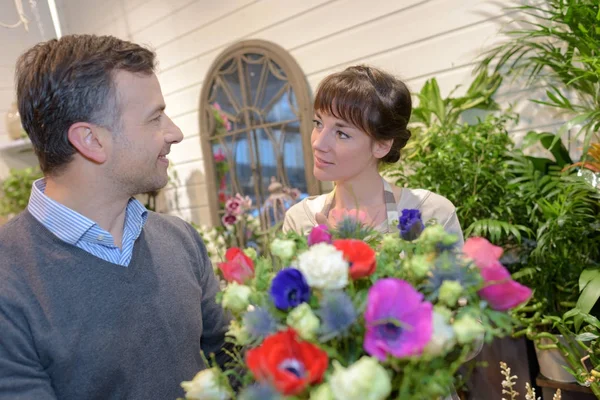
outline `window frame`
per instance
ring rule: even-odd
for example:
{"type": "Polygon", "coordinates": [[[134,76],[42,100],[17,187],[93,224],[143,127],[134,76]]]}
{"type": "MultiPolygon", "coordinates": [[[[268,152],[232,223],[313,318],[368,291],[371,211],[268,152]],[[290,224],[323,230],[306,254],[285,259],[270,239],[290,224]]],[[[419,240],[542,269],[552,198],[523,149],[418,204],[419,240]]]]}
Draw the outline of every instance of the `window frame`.
{"type": "Polygon", "coordinates": [[[274,43],[262,40],[253,39],[238,42],[227,48],[218,55],[211,65],[203,81],[199,101],[199,121],[201,146],[206,180],[207,194],[212,226],[217,226],[221,223],[219,215],[219,205],[215,166],[213,158],[211,135],[215,128],[215,122],[212,113],[212,108],[208,101],[213,81],[219,70],[232,59],[248,53],[260,54],[269,57],[282,68],[294,93],[298,108],[299,126],[302,142],[302,148],[305,170],[305,177],[309,196],[321,194],[321,188],[319,183],[313,175],[313,159],[310,140],[310,136],[313,126],[313,111],[312,98],[309,85],[303,72],[296,60],[282,47],[274,43]]]}

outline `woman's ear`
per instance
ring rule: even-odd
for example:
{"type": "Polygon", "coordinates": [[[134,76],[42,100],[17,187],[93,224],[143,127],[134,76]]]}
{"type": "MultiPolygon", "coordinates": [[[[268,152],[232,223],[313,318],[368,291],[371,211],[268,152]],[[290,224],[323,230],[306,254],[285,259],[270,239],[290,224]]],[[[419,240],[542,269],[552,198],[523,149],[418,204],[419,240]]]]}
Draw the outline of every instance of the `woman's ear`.
{"type": "Polygon", "coordinates": [[[107,158],[107,136],[101,127],[84,122],[72,124],[68,131],[68,140],[77,150],[83,157],[96,163],[101,164],[105,162],[107,158]]]}
{"type": "Polygon", "coordinates": [[[389,139],[391,140],[379,141],[374,141],[373,146],[372,152],[374,157],[378,159],[380,159],[386,156],[390,151],[392,147],[393,143],[393,139],[389,139]]]}

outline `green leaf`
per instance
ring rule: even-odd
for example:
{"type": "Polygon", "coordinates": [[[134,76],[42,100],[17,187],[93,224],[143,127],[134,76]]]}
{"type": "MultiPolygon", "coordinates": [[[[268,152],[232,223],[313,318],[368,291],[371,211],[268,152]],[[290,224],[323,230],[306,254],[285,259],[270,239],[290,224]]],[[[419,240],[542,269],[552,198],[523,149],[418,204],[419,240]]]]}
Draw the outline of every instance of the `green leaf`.
{"type": "Polygon", "coordinates": [[[579,279],[579,292],[583,291],[584,287],[592,280],[597,277],[600,276],[600,269],[594,268],[590,269],[587,269],[581,272],[579,279]]]}
{"type": "Polygon", "coordinates": [[[580,334],[575,337],[575,340],[583,342],[586,342],[594,340],[598,338],[599,336],[590,332],[587,332],[580,334]]]}
{"type": "Polygon", "coordinates": [[[574,126],[582,124],[588,120],[595,112],[589,112],[587,113],[581,114],[568,121],[567,123],[563,124],[557,133],[551,145],[552,146],[558,142],[562,136],[566,134],[569,130],[573,129],[574,126]]]}
{"type": "Polygon", "coordinates": [[[577,302],[577,308],[581,310],[584,313],[589,313],[600,297],[600,274],[595,277],[590,281],[589,281],[582,291],[577,302]]]}
{"type": "Polygon", "coordinates": [[[582,316],[581,315],[582,313],[580,309],[576,308],[574,308],[564,313],[562,318],[564,319],[562,320],[566,320],[572,317],[582,316]]]}

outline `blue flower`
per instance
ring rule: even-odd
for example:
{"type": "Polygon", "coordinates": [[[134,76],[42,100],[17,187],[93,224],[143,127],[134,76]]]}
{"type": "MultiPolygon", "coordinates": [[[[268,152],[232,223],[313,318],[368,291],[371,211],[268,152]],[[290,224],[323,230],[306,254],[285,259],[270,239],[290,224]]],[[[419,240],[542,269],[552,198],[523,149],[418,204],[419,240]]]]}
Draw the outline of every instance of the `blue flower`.
{"type": "Polygon", "coordinates": [[[404,240],[411,241],[417,239],[425,228],[422,220],[420,211],[416,209],[403,209],[399,221],[398,228],[400,231],[400,235],[404,240]]]}
{"type": "Polygon", "coordinates": [[[263,308],[258,307],[253,310],[246,313],[243,318],[243,325],[248,333],[252,342],[260,341],[277,330],[277,322],[269,312],[269,311],[263,308]]]}
{"type": "Polygon", "coordinates": [[[239,400],[277,400],[282,399],[280,395],[275,389],[268,385],[264,384],[254,384],[243,389],[239,396],[239,400]]]}
{"type": "Polygon", "coordinates": [[[321,328],[321,340],[326,341],[338,336],[345,334],[357,319],[357,312],[349,296],[345,293],[341,291],[326,292],[320,303],[320,308],[318,314],[322,321],[321,328]]]}
{"type": "Polygon", "coordinates": [[[272,282],[270,293],[272,299],[276,307],[281,310],[287,310],[295,307],[302,303],[310,301],[310,288],[303,275],[299,270],[292,268],[288,268],[280,271],[275,277],[272,282]]]}

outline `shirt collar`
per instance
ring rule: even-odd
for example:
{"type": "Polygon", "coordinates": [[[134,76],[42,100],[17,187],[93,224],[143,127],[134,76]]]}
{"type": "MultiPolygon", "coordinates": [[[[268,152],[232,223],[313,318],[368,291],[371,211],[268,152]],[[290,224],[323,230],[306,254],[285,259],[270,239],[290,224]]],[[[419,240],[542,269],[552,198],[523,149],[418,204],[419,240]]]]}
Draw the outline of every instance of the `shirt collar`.
{"type": "MultiPolygon", "coordinates": [[[[74,245],[82,239],[86,232],[95,227],[100,228],[94,221],[71,209],[64,205],[59,203],[45,195],[46,181],[42,178],[33,183],[28,208],[28,210],[33,216],[56,236],[65,242],[74,245]]],[[[127,206],[124,226],[131,226],[138,227],[134,235],[137,239],[148,216],[148,210],[137,200],[131,197],[127,206]]]]}

